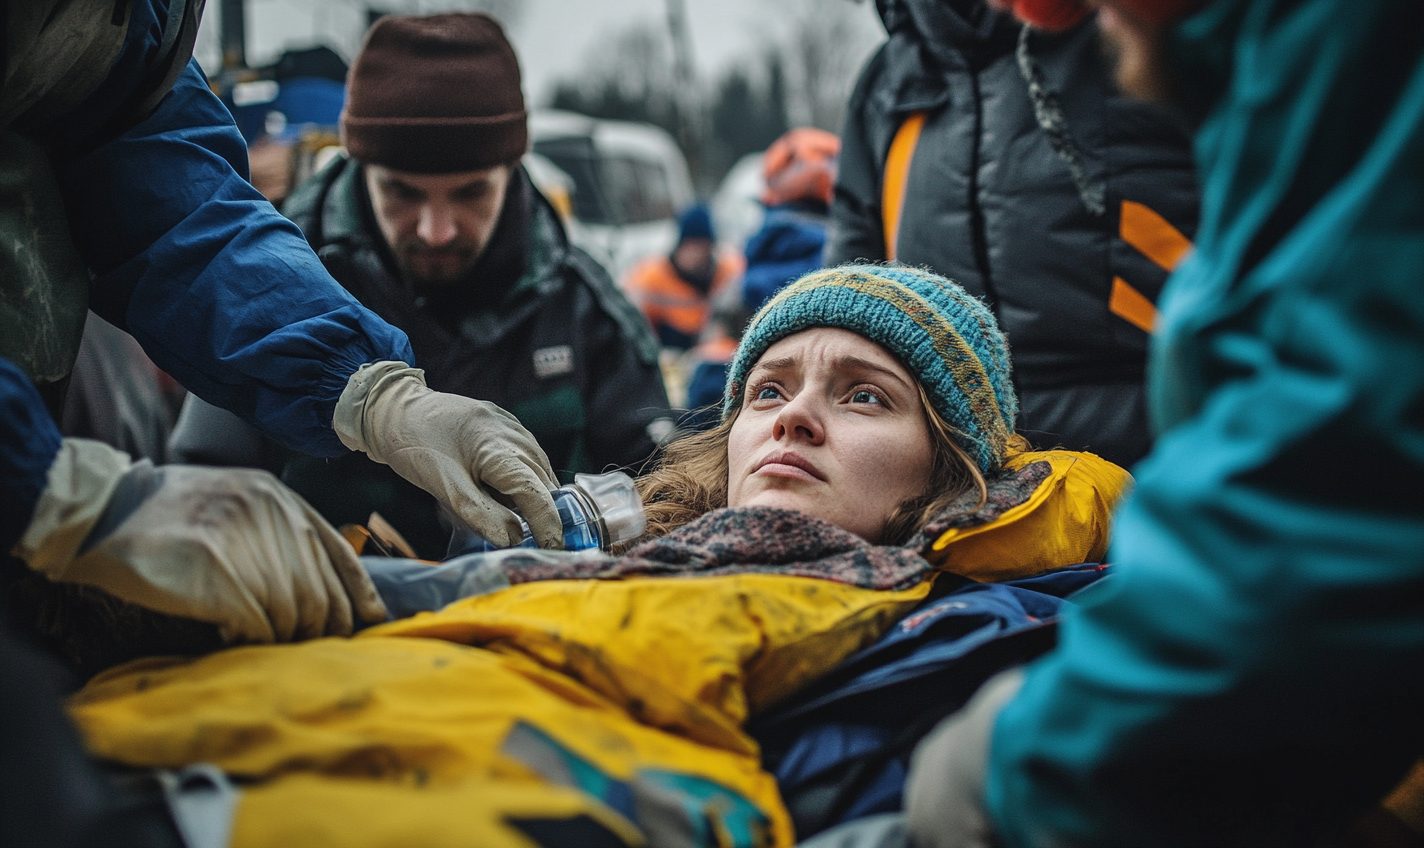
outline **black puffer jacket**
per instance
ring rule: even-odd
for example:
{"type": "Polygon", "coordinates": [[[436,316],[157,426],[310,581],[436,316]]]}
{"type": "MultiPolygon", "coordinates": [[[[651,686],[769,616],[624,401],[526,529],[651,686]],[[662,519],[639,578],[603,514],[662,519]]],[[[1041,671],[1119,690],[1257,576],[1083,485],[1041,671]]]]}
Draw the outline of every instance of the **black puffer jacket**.
{"type": "Polygon", "coordinates": [[[981,0],[878,0],[879,10],[890,38],[865,68],[852,97],[843,142],[826,263],[888,258],[930,268],[957,281],[990,303],[1011,343],[1020,402],[1019,430],[1038,446],[1089,450],[1124,465],[1143,457],[1150,445],[1143,390],[1148,333],[1113,310],[1115,278],[1154,303],[1168,272],[1118,234],[1124,201],[1146,206],[1188,239],[1196,227],[1197,192],[1189,139],[1180,122],[1154,106],[1129,99],[1115,89],[1091,20],[1064,34],[1026,33],[1010,18],[989,10],[981,0]],[[907,115],[927,114],[906,177],[894,257],[887,256],[882,217],[883,176],[891,143],[907,115]]]}

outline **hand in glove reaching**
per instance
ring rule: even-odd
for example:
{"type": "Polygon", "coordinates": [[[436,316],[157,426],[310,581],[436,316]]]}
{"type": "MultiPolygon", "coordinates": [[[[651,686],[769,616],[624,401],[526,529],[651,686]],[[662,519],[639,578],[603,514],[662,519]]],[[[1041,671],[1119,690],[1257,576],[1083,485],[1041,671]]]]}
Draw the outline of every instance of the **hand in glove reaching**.
{"type": "Polygon", "coordinates": [[[351,634],[356,616],[369,623],[386,619],[385,607],[351,547],[308,504],[265,471],[174,466],[156,468],[146,461],[133,464],[127,455],[99,442],[67,438],[51,468],[34,517],[14,551],[33,569],[56,581],[89,584],[125,601],[157,611],[213,623],[227,642],[269,642],[351,634]]]}
{"type": "Polygon", "coordinates": [[[563,530],[550,490],[558,486],[547,458],[532,435],[509,413],[491,403],[431,390],[425,385],[423,372],[399,362],[383,362],[363,366],[352,376],[337,405],[332,426],[344,444],[390,466],[398,474],[435,496],[473,529],[498,546],[516,545],[524,536],[516,515],[496,498],[512,502],[529,525],[540,548],[563,548],[563,530]]]}

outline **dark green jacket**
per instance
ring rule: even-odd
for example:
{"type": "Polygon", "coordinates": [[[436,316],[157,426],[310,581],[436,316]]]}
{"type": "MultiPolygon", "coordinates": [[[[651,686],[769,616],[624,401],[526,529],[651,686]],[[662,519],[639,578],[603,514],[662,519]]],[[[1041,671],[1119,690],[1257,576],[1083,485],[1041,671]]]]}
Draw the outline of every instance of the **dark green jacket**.
{"type": "MultiPolygon", "coordinates": [[[[372,216],[359,164],[342,157],[296,189],[282,210],[299,226],[329,272],[364,305],[407,334],[430,388],[493,402],[514,414],[537,438],[563,482],[577,472],[597,472],[613,466],[640,466],[655,450],[654,434],[669,414],[654,341],[645,321],[591,256],[570,244],[554,211],[519,169],[511,183],[506,209],[468,287],[455,297],[438,302],[404,284],[372,216]]],[[[373,508],[408,535],[423,556],[439,555],[449,534],[435,519],[434,500],[361,454],[328,461],[298,455],[285,459],[282,478],[335,524],[363,522],[373,508]]],[[[188,427],[174,439],[185,444],[185,460],[206,460],[213,451],[197,447],[188,427]]]]}

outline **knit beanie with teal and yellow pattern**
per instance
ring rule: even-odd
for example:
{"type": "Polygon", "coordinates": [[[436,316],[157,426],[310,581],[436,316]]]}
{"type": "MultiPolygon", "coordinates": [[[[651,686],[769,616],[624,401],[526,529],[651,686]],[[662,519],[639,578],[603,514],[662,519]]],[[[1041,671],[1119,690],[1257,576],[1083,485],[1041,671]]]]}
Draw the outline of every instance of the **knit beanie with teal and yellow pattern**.
{"type": "Polygon", "coordinates": [[[936,410],[960,436],[960,444],[985,473],[999,467],[1017,414],[1008,347],[992,313],[979,300],[948,279],[920,269],[894,265],[848,265],[811,272],[785,288],[764,305],[748,324],[728,372],[723,419],[741,405],[746,376],[768,347],[787,336],[819,326],[850,330],[887,348],[923,384],[936,410]]]}

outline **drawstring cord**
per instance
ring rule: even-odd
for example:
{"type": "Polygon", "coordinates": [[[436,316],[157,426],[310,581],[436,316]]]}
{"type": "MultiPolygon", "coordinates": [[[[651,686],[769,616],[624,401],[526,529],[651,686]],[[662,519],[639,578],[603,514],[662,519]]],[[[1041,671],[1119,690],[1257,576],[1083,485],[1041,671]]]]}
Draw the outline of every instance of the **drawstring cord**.
{"type": "Polygon", "coordinates": [[[1105,180],[1091,176],[1088,172],[1085,155],[1070,132],[1067,120],[1056,92],[1047,86],[1043,72],[1029,52],[1030,27],[1024,26],[1019,35],[1015,56],[1021,74],[1027,84],[1037,123],[1047,136],[1053,149],[1068,168],[1083,204],[1092,215],[1101,217],[1105,212],[1105,180]]]}

